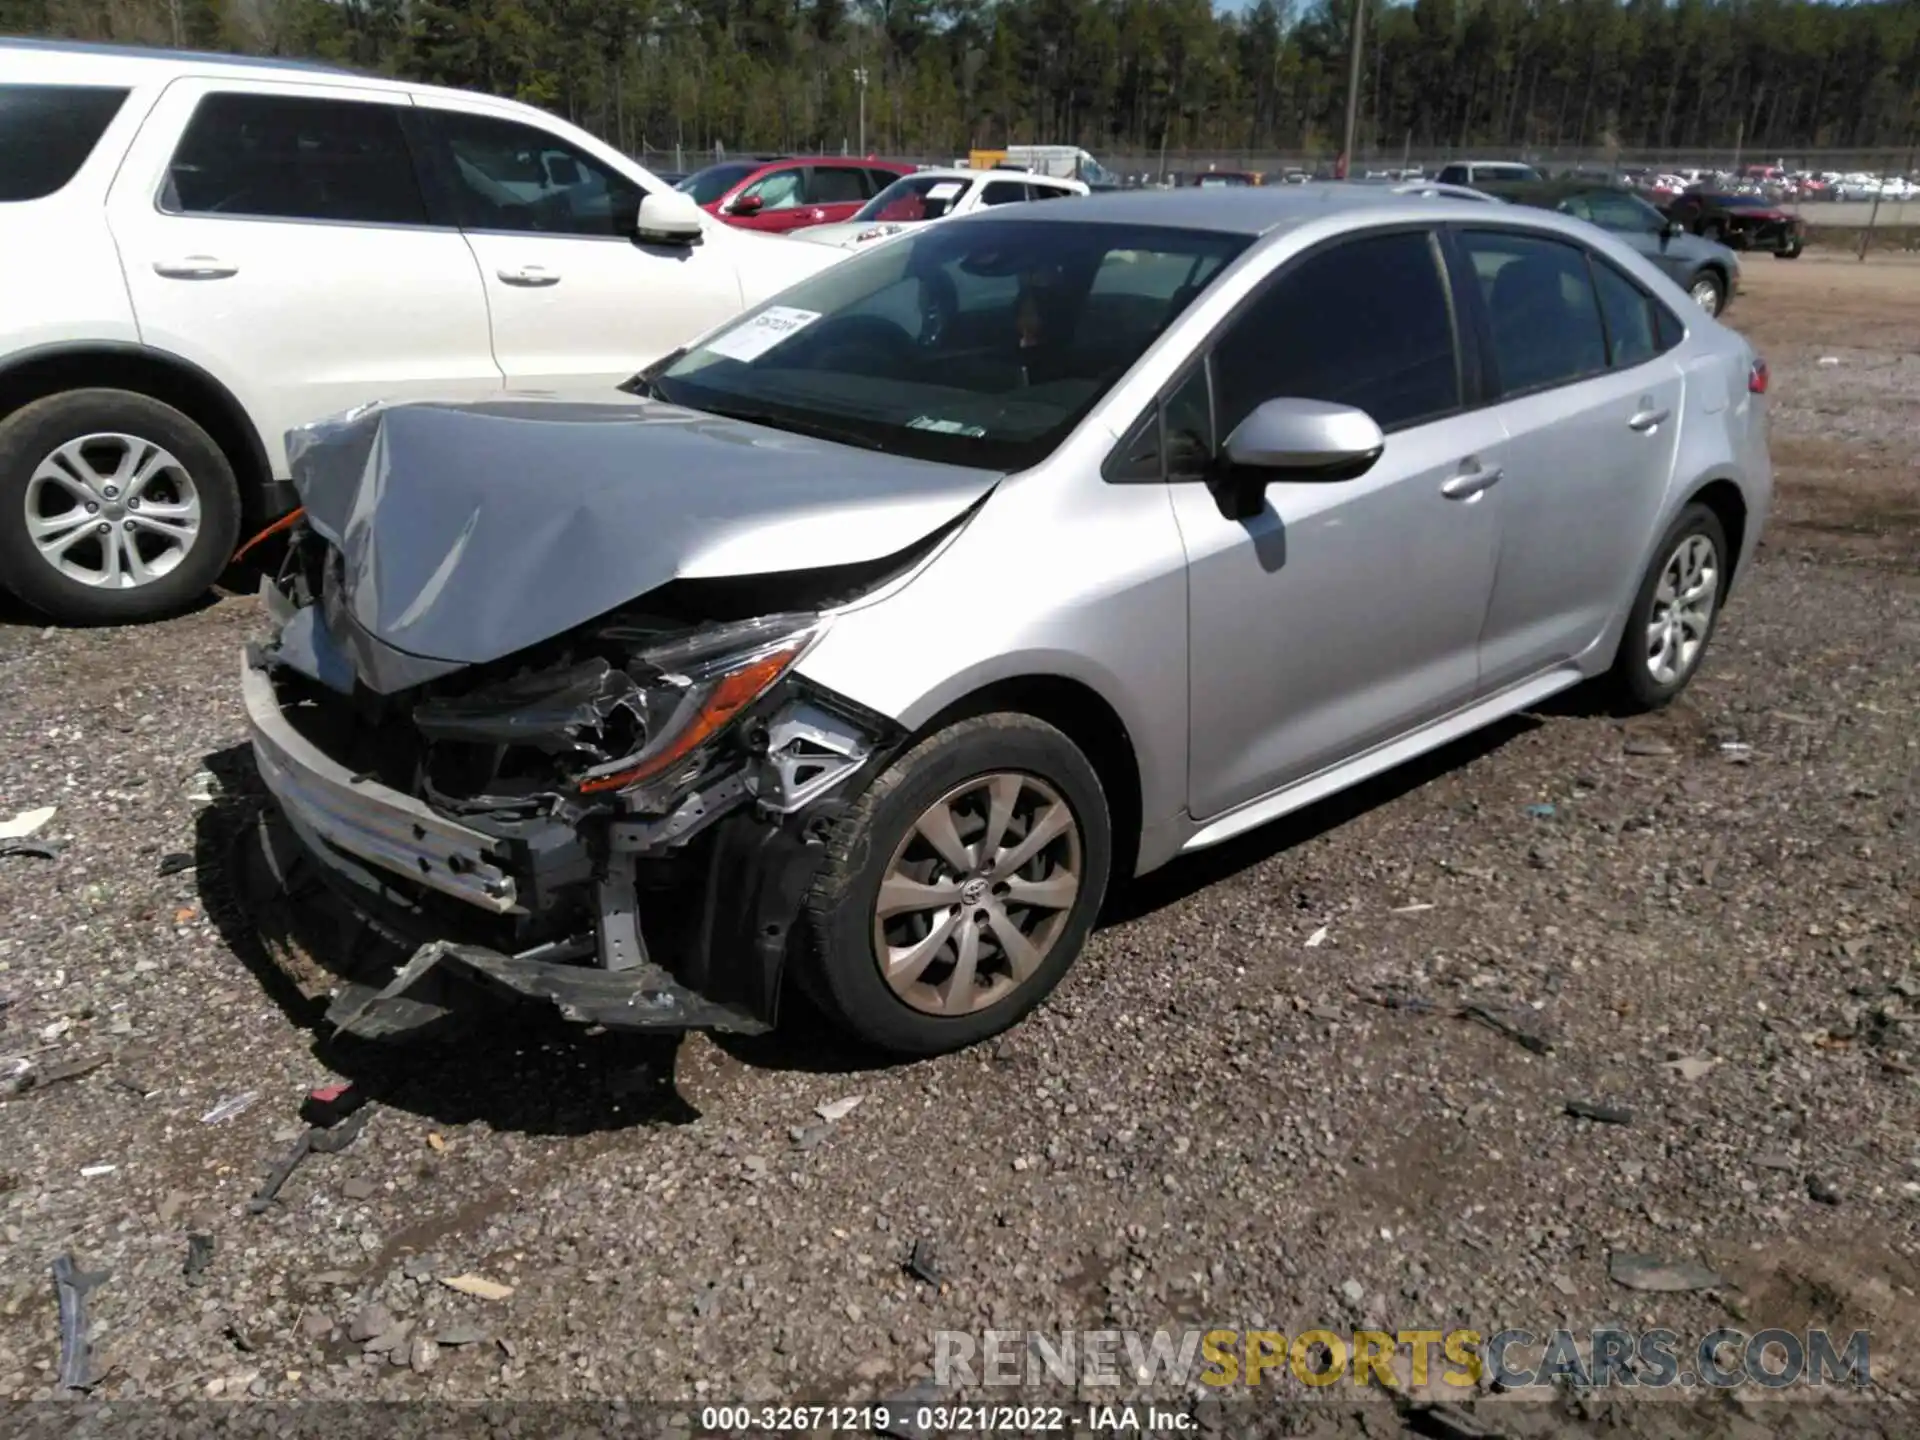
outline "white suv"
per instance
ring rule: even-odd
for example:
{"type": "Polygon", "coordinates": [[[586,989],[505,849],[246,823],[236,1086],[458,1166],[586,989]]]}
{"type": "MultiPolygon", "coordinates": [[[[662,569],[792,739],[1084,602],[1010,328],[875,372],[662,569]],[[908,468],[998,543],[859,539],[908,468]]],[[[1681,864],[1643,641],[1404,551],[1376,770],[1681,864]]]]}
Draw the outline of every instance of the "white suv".
{"type": "Polygon", "coordinates": [[[373,399],[616,383],[734,314],[841,257],[837,251],[729,229],[593,136],[524,104],[300,63],[0,39],[0,579],[0,585],[58,620],[113,623],[159,615],[199,597],[226,565],[239,539],[294,507],[282,437],[289,428],[373,399]]]}

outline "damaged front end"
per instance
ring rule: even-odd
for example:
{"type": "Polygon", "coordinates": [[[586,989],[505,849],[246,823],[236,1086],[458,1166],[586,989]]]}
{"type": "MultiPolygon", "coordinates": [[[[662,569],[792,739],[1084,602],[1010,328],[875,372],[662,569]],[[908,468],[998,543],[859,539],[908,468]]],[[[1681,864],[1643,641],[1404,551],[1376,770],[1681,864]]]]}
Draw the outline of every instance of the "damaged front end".
{"type": "Polygon", "coordinates": [[[263,589],[276,633],[247,651],[241,677],[259,772],[275,803],[262,821],[260,869],[280,898],[320,896],[344,918],[329,943],[304,949],[342,979],[327,1016],[340,1031],[387,1039],[442,1020],[459,1007],[462,984],[557,1007],[567,1019],[614,1028],[763,1031],[775,1022],[790,936],[839,814],[901,737],[896,724],[807,682],[794,668],[827,627],[833,606],[888,582],[924,556],[937,534],[884,561],[736,580],[674,580],[619,610],[485,664],[426,664],[403,676],[342,602],[341,549],[305,527],[296,530],[279,578],[263,589]],[[383,690],[364,679],[378,665],[383,690]]]}

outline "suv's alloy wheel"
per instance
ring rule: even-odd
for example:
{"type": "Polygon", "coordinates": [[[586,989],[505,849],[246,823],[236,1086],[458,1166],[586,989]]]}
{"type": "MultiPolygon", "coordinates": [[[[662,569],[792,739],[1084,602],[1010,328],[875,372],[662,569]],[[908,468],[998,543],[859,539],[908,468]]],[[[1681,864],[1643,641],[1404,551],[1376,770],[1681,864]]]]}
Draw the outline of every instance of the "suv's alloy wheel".
{"type": "Polygon", "coordinates": [[[1028,715],[998,712],[961,721],[926,737],[893,762],[842,819],[807,905],[813,954],[801,957],[807,988],[842,1026],[878,1047],[902,1054],[933,1054],[964,1047],[1010,1027],[1051,992],[1081,949],[1102,901],[1111,861],[1110,816],[1098,776],[1082,752],[1060,730],[1028,715]]]}
{"type": "Polygon", "coordinates": [[[159,616],[198,598],[217,577],[233,550],[239,523],[238,493],[230,465],[214,441],[184,414],[145,395],[105,389],[70,392],[35,401],[0,423],[0,573],[18,596],[56,619],[86,623],[123,622],[159,616]]]}
{"type": "Polygon", "coordinates": [[[1623,708],[1648,711],[1666,705],[1682,691],[1699,668],[1712,634],[1727,585],[1729,548],[1723,525],[1711,508],[1696,502],[1683,509],[1660,541],[1631,608],[1610,677],[1623,708]]]}

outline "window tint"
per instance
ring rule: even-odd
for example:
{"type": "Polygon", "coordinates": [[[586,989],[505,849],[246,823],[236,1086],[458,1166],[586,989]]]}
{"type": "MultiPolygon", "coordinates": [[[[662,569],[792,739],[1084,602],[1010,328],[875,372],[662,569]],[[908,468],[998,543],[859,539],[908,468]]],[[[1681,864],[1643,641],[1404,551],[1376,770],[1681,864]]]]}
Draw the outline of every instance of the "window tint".
{"type": "Polygon", "coordinates": [[[188,213],[376,223],[424,224],[428,218],[401,124],[400,107],[386,104],[284,96],[226,93],[209,95],[199,102],[170,164],[163,200],[166,209],[188,213]]]}
{"type": "Polygon", "coordinates": [[[985,185],[981,203],[986,206],[994,206],[1003,204],[1024,202],[1027,197],[1026,185],[1022,182],[1000,181],[992,181],[985,185]]]}
{"type": "Polygon", "coordinates": [[[1567,383],[1606,369],[1606,341],[1584,250],[1570,244],[1516,233],[1470,231],[1461,235],[1486,302],[1500,387],[1507,395],[1567,383]]]}
{"type": "Polygon", "coordinates": [[[1450,413],[1461,401],[1452,315],[1444,275],[1432,237],[1421,231],[1363,237],[1313,255],[1289,269],[1222,337],[1215,352],[1217,433],[1223,438],[1260,403],[1278,397],[1312,398],[1359,407],[1387,430],[1450,413]]]}
{"type": "Polygon", "coordinates": [[[812,167],[808,184],[808,195],[811,203],[824,205],[833,204],[860,203],[869,197],[864,181],[865,172],[851,167],[812,167]]]}
{"type": "Polygon", "coordinates": [[[1029,184],[1028,188],[1029,198],[1033,200],[1049,200],[1063,198],[1075,192],[1049,185],[1039,184],[1029,184]]]}
{"type": "Polygon", "coordinates": [[[1612,366],[1616,369],[1636,366],[1654,358],[1661,350],[1653,300],[1610,265],[1596,261],[1591,266],[1606,327],[1612,366]]]}
{"type": "Polygon", "coordinates": [[[903,177],[899,172],[884,170],[870,170],[865,172],[868,178],[870,195],[877,195],[903,177]]]}
{"type": "Polygon", "coordinates": [[[633,182],[542,129],[516,122],[447,111],[428,111],[444,143],[461,224],[464,228],[596,237],[627,237],[633,232],[642,191],[633,182]]]}
{"type": "Polygon", "coordinates": [[[1466,184],[1469,178],[1469,173],[1466,166],[1461,165],[1449,165],[1442,168],[1436,177],[1437,183],[1466,184]]]}
{"type": "Polygon", "coordinates": [[[762,212],[793,208],[803,203],[804,170],[798,166],[772,172],[745,188],[736,199],[758,198],[762,212]]]}
{"type": "Polygon", "coordinates": [[[127,93],[126,89],[80,86],[0,85],[0,202],[36,200],[57,192],[74,177],[123,103],[127,93]]]}
{"type": "Polygon", "coordinates": [[[1164,445],[1167,478],[1171,481],[1201,480],[1205,478],[1215,451],[1209,366],[1199,365],[1168,396],[1163,409],[1164,445]]]}
{"type": "Polygon", "coordinates": [[[710,166],[686,177],[675,185],[676,189],[691,196],[697,203],[704,206],[715,203],[735,185],[759,168],[759,162],[725,162],[710,166]]]}
{"type": "Polygon", "coordinates": [[[1635,196],[1624,194],[1593,194],[1583,198],[1586,205],[1586,218],[1606,229],[1630,233],[1657,232],[1664,224],[1664,217],[1650,205],[1635,196]]]}

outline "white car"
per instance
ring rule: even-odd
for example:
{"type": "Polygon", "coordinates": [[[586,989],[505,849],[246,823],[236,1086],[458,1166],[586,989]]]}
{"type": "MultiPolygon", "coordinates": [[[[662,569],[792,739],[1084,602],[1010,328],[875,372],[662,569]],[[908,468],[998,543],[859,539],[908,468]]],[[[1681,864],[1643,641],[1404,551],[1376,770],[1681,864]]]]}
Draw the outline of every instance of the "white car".
{"type": "Polygon", "coordinates": [[[102,623],[150,618],[192,601],[223,571],[241,539],[294,507],[283,436],[290,428],[374,400],[614,384],[838,257],[727,227],[595,137],[525,104],[301,63],[25,40],[0,40],[0,346],[0,585],[55,619],[102,623]]]}
{"type": "Polygon", "coordinates": [[[850,251],[921,224],[948,219],[986,207],[1087,195],[1090,189],[1084,182],[1017,171],[951,168],[922,170],[902,177],[873,197],[847,222],[810,227],[794,232],[791,238],[850,251]]]}

